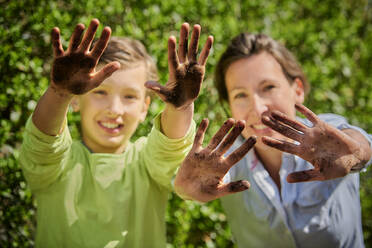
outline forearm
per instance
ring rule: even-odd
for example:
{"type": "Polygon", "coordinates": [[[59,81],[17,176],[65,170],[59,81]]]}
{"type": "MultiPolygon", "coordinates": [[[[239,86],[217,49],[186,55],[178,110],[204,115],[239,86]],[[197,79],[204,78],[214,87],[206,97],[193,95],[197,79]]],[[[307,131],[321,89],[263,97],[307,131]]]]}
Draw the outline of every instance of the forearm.
{"type": "Polygon", "coordinates": [[[66,93],[62,93],[58,91],[51,84],[44,94],[39,100],[32,117],[32,120],[34,124],[39,130],[48,135],[58,135],[62,130],[63,124],[67,115],[68,107],[72,99],[73,95],[66,93]]]}
{"type": "Polygon", "coordinates": [[[365,164],[369,161],[372,155],[372,150],[370,145],[366,138],[359,132],[357,130],[351,129],[343,129],[342,131],[357,142],[359,144],[359,148],[355,152],[361,161],[352,167],[352,170],[359,170],[363,168],[365,164]]]}
{"type": "Polygon", "coordinates": [[[177,109],[172,105],[167,103],[163,112],[161,116],[161,130],[168,138],[175,139],[184,137],[187,133],[189,129],[192,122],[194,110],[194,105],[193,103],[186,107],[181,109],[177,109]]]}

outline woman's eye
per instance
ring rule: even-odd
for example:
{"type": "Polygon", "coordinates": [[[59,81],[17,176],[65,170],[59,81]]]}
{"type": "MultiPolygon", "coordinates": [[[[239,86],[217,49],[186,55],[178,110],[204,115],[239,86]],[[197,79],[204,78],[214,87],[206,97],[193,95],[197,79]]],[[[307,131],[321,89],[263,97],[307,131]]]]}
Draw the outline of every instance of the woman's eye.
{"type": "Polygon", "coordinates": [[[264,91],[268,91],[276,87],[273,85],[268,85],[264,87],[264,91]]]}
{"type": "Polygon", "coordinates": [[[234,99],[244,98],[247,97],[247,94],[242,92],[243,93],[237,93],[234,97],[234,99]]]}

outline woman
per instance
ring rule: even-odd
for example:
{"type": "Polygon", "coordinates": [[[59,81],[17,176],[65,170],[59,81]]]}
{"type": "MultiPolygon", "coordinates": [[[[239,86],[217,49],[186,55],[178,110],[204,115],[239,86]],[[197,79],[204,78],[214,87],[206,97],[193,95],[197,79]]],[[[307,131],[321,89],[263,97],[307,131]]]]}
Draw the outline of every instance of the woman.
{"type": "MultiPolygon", "coordinates": [[[[234,119],[245,121],[245,128],[228,153],[238,147],[247,139],[257,136],[257,144],[235,166],[228,170],[209,170],[215,166],[213,159],[200,161],[201,153],[213,154],[210,144],[206,149],[192,150],[178,172],[175,182],[176,192],[184,198],[205,202],[221,197],[235,241],[239,247],[364,247],[359,196],[359,176],[358,172],[367,165],[371,157],[371,137],[359,128],[349,125],[343,117],[332,114],[317,115],[302,105],[305,95],[309,90],[309,86],[301,69],[294,57],[285,47],[266,35],[243,33],[234,38],[218,62],[215,83],[222,101],[227,101],[234,119]],[[296,118],[296,110],[300,111],[307,119],[296,118]],[[190,177],[197,169],[199,177],[190,177]],[[250,185],[250,189],[236,194],[231,193],[247,189],[250,185]],[[229,185],[231,190],[225,190],[229,185]]],[[[220,164],[227,163],[222,156],[218,158],[220,164]]],[[[198,133],[203,133],[206,129],[200,128],[198,133]]],[[[211,142],[215,142],[216,135],[211,142]]]]}

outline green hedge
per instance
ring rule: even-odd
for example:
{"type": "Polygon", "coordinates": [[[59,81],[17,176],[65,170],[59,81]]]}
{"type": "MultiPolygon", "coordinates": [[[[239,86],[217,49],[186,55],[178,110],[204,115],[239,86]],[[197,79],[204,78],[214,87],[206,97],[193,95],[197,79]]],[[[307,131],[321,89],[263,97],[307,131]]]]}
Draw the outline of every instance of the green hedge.
{"type": "MultiPolygon", "coordinates": [[[[226,118],[226,114],[217,101],[217,93],[212,84],[213,69],[220,55],[230,39],[241,31],[263,32],[281,41],[296,54],[312,85],[312,90],[305,103],[316,113],[331,112],[346,116],[350,122],[372,133],[372,75],[371,71],[372,51],[372,0],[351,0],[296,1],[292,0],[272,1],[266,0],[232,1],[208,0],[204,1],[188,0],[179,1],[165,0],[133,0],[39,1],[26,0],[10,1],[0,0],[0,111],[0,247],[32,247],[35,228],[35,209],[33,199],[17,164],[18,151],[26,121],[35,106],[36,102],[48,85],[51,57],[50,30],[55,26],[60,27],[65,46],[76,23],[81,22],[88,25],[91,18],[96,17],[105,25],[110,25],[115,36],[129,36],[139,39],[146,45],[158,64],[162,83],[167,79],[167,62],[166,43],[170,34],[178,35],[179,26],[185,21],[202,24],[202,44],[209,33],[215,36],[215,44],[207,65],[207,76],[202,93],[196,103],[195,119],[198,124],[204,116],[212,119],[206,140],[214,133],[226,118]]],[[[171,195],[167,214],[168,238],[169,247],[232,247],[231,234],[219,202],[215,201],[204,205],[180,200],[177,196],[171,195]]],[[[362,173],[361,193],[363,212],[363,222],[365,242],[372,245],[372,172],[362,173]]],[[[162,103],[156,99],[152,104],[147,121],[140,126],[134,138],[144,135],[149,131],[151,118],[162,109],[162,103]]],[[[69,113],[69,126],[74,136],[78,138],[77,127],[79,116],[69,113]]]]}

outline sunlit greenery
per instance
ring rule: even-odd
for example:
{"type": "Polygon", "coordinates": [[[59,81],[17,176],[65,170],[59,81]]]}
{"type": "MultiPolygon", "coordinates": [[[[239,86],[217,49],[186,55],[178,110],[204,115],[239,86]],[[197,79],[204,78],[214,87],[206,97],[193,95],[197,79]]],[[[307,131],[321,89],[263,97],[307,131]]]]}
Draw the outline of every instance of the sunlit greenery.
{"type": "MultiPolygon", "coordinates": [[[[60,27],[65,47],[75,25],[80,22],[88,25],[91,18],[96,17],[101,21],[100,31],[105,24],[111,27],[115,36],[130,36],[142,41],[157,62],[162,83],[167,80],[167,38],[172,34],[176,36],[182,23],[186,21],[192,24],[198,23],[202,25],[202,44],[210,33],[216,40],[208,62],[206,78],[202,92],[196,103],[195,119],[198,124],[205,116],[211,120],[206,142],[227,116],[217,100],[217,93],[213,86],[213,69],[220,55],[231,38],[242,31],[263,32],[282,42],[295,53],[303,67],[312,86],[312,90],[305,103],[316,113],[331,112],[345,116],[351,122],[372,133],[372,0],[310,0],[304,1],[292,0],[272,1],[266,0],[232,1],[210,0],[201,1],[191,0],[178,1],[174,0],[86,0],[64,1],[20,0],[14,1],[0,0],[0,133],[0,247],[32,247],[35,228],[35,208],[33,199],[17,163],[18,151],[25,123],[35,106],[36,102],[48,85],[51,57],[50,30],[55,26],[60,27]]],[[[169,247],[233,247],[231,234],[219,201],[201,205],[197,203],[184,201],[171,194],[167,217],[169,247]]],[[[361,192],[363,211],[364,241],[372,246],[372,169],[362,174],[361,192]]],[[[149,131],[151,119],[163,106],[159,100],[154,100],[147,121],[140,126],[134,138],[144,135],[149,131]]],[[[79,116],[69,113],[69,127],[77,139],[79,116]]]]}

